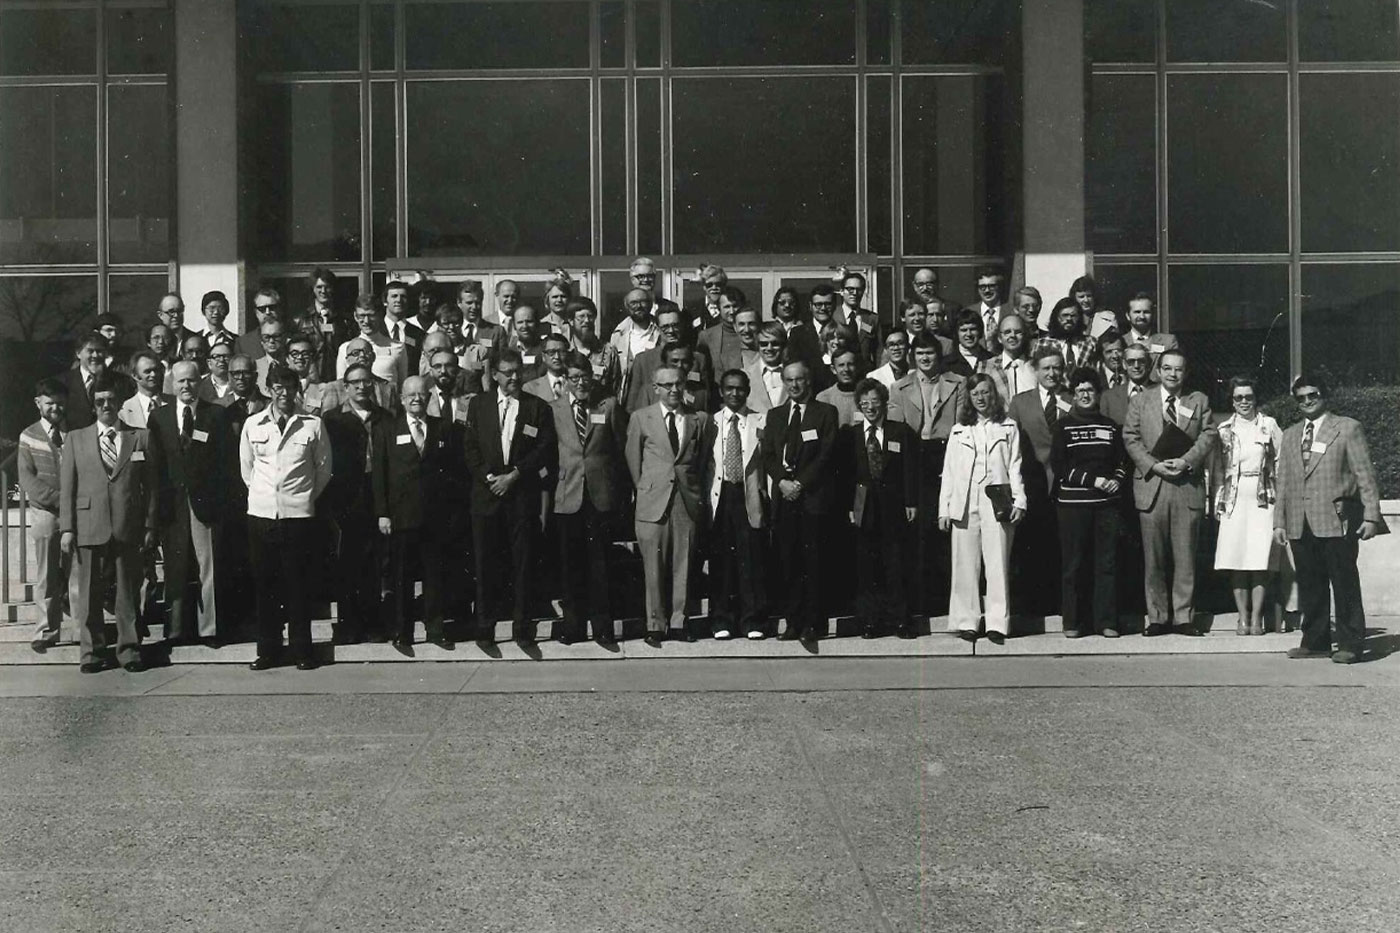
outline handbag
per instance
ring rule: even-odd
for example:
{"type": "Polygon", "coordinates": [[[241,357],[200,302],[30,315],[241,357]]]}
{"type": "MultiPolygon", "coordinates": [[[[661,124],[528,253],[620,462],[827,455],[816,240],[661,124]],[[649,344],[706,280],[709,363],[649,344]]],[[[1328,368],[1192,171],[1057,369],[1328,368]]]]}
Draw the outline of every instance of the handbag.
{"type": "Polygon", "coordinates": [[[997,484],[988,484],[984,487],[987,496],[992,505],[995,519],[1000,523],[1004,523],[1010,520],[1013,504],[1011,488],[1010,483],[1001,483],[997,484]]]}

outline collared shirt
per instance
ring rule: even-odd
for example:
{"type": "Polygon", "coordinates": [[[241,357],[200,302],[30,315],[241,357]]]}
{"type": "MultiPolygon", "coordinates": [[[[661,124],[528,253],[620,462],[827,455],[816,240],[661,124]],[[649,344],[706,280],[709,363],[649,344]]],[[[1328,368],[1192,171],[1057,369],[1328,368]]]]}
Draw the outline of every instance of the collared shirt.
{"type": "Polygon", "coordinates": [[[686,419],[682,410],[678,408],[673,411],[668,410],[663,403],[658,402],[658,406],[661,410],[663,431],[666,426],[666,419],[667,415],[674,415],[674,419],[678,443],[677,448],[678,451],[684,447],[686,436],[686,419]]]}
{"type": "Polygon", "coordinates": [[[1009,396],[1013,397],[1024,389],[1018,384],[1024,360],[1012,357],[1008,352],[1003,351],[1000,358],[1000,364],[1006,376],[1009,396]]]}
{"type": "MultiPolygon", "coordinates": [[[[1173,393],[1169,392],[1165,386],[1160,386],[1162,415],[1164,423],[1169,420],[1167,409],[1169,398],[1174,398],[1176,403],[1177,426],[1179,427],[1182,420],[1188,417],[1188,412],[1183,407],[1182,397],[1179,392],[1173,393]]],[[[1194,414],[1194,408],[1190,411],[1194,414]]]]}
{"type": "Polygon", "coordinates": [[[629,359],[633,359],[641,353],[656,347],[659,342],[659,329],[653,319],[645,329],[639,328],[634,320],[628,334],[628,348],[629,359]]]}
{"type": "Polygon", "coordinates": [[[143,392],[137,392],[134,397],[143,414],[143,418],[148,421],[153,409],[158,406],[158,398],[154,395],[148,395],[143,392]]]}
{"type": "Polygon", "coordinates": [[[868,417],[862,412],[861,415],[861,444],[864,446],[868,445],[868,440],[872,425],[875,429],[875,433],[878,444],[883,451],[884,447],[884,440],[885,436],[883,419],[878,423],[870,421],[868,417]]]}
{"type": "Polygon", "coordinates": [[[519,399],[499,394],[497,403],[501,432],[501,445],[503,460],[509,464],[511,448],[511,443],[515,434],[516,422],[519,410],[519,399]]]}
{"type": "Polygon", "coordinates": [[[553,397],[557,399],[563,396],[565,392],[565,377],[561,375],[547,374],[553,397]]]}
{"type": "MultiPolygon", "coordinates": [[[[41,429],[45,436],[49,438],[51,443],[53,434],[56,426],[41,416],[39,422],[41,429]]],[[[66,437],[67,432],[59,428],[59,435],[61,441],[66,437]]]]}
{"type": "Polygon", "coordinates": [[[240,460],[241,474],[248,489],[248,515],[267,519],[300,519],[314,516],[314,502],[331,478],[331,453],[320,418],[299,413],[289,416],[285,431],[279,432],[275,407],[270,406],[247,420],[240,438],[240,460]]]}
{"type": "Polygon", "coordinates": [[[211,375],[208,378],[208,383],[214,394],[215,398],[221,399],[227,396],[232,390],[232,384],[231,379],[221,383],[211,375]]]}
{"type": "Polygon", "coordinates": [[[426,441],[426,423],[423,419],[410,414],[406,416],[406,421],[409,428],[410,435],[413,439],[415,444],[419,449],[420,454],[422,451],[422,446],[426,441]]]}
{"type": "Polygon", "coordinates": [[[922,440],[931,440],[934,436],[934,415],[937,405],[937,377],[928,378],[920,371],[915,379],[920,391],[924,416],[921,423],[920,436],[922,440]]]}
{"type": "Polygon", "coordinates": [[[176,424],[177,432],[183,432],[184,418],[189,417],[192,432],[194,423],[196,410],[195,405],[186,403],[182,401],[177,401],[176,420],[176,424]]]}
{"type": "Polygon", "coordinates": [[[1126,342],[1131,345],[1133,344],[1148,347],[1150,346],[1151,333],[1140,333],[1130,328],[1125,335],[1126,342]]]}
{"type": "MultiPolygon", "coordinates": [[[[714,449],[715,474],[723,478],[725,458],[728,452],[729,434],[732,422],[740,437],[740,447],[739,456],[742,469],[746,463],[742,443],[748,419],[752,413],[748,411],[736,412],[723,407],[717,414],[718,422],[718,442],[714,449]]],[[[680,428],[678,423],[678,437],[680,428]]]]}
{"type": "Polygon", "coordinates": [[[957,350],[964,360],[974,372],[978,371],[981,365],[981,361],[976,354],[959,345],[957,350]]]}
{"type": "Polygon", "coordinates": [[[974,450],[974,459],[970,474],[973,487],[979,487],[985,485],[988,479],[989,459],[989,453],[991,442],[990,434],[992,422],[984,416],[979,414],[975,423],[971,428],[974,450]]]}
{"type": "Polygon", "coordinates": [[[781,366],[777,367],[770,367],[765,364],[763,368],[763,382],[771,404],[775,407],[782,404],[786,399],[786,390],[783,382],[781,366]]]}

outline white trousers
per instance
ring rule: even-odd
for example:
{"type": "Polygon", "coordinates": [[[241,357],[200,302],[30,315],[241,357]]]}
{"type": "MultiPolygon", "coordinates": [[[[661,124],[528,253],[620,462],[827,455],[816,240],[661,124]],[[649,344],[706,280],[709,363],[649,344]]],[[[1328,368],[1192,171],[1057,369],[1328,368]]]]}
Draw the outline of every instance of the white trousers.
{"type": "Polygon", "coordinates": [[[949,607],[949,631],[978,631],[980,619],[985,615],[986,629],[1006,635],[1009,631],[1008,568],[1014,526],[996,522],[992,504],[983,487],[979,487],[971,494],[965,519],[954,522],[951,529],[951,587],[949,607]],[[980,577],[985,568],[986,580],[985,613],[981,609],[980,577]]]}

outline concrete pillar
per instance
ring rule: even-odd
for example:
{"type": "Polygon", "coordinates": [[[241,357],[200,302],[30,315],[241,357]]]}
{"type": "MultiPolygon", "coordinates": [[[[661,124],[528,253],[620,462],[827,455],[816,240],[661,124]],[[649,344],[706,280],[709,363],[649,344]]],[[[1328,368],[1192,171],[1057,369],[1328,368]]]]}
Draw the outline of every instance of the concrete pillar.
{"type": "Polygon", "coordinates": [[[1067,293],[1072,280],[1088,272],[1092,261],[1085,248],[1084,146],[1085,130],[1085,73],[1083,0],[1037,0],[1023,4],[1023,111],[1024,281],[1040,289],[1047,309],[1067,293]]]}
{"type": "Polygon", "coordinates": [[[239,257],[237,134],[237,23],[234,3],[203,0],[176,0],[174,5],[176,136],[178,290],[187,304],[186,324],[193,329],[204,325],[198,301],[207,290],[221,290],[230,297],[231,315],[225,326],[239,332],[245,327],[243,265],[239,257]]]}

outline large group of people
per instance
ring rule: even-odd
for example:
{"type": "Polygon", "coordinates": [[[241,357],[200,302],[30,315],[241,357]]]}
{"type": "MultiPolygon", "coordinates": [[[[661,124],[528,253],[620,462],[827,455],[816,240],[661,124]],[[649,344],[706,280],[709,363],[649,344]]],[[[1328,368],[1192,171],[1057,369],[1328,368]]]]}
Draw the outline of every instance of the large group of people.
{"type": "Polygon", "coordinates": [[[976,299],[965,305],[943,294],[937,269],[919,268],[889,321],[865,307],[866,279],[846,271],[806,293],[780,288],[767,316],[713,264],[698,270],[704,300],[688,308],[657,295],[653,263],[637,258],[615,327],[561,270],[537,308],[507,279],[487,298],[480,283],[392,282],[346,309],[334,306],[335,275],[318,269],[306,308],[287,308],[275,288],[254,295],[255,326],[241,335],[225,329],[230,302],[218,291],[201,298],[202,330],[187,330],[180,295],[164,296],[139,348],[124,347],[121,321],[107,314],[76,342],[73,367],[35,386],[38,420],[20,436],[19,477],[30,503],[42,615],[31,643],[40,652],[59,642],[66,613],[81,642],[81,670],[141,669],[140,642],[162,626],[166,642],[220,644],[255,632],[257,671],[282,663],[314,668],[311,619],[316,603],[336,603],[334,642],[389,641],[409,655],[421,621],[428,641],[447,647],[464,634],[490,650],[498,619],[510,618],[514,640],[534,641],[534,620],[558,603],[555,640],[614,642],[632,571],[620,565],[621,541],[640,557],[645,639],[827,638],[830,617],[852,615],[862,637],[918,637],[923,619],[944,616],[956,636],[1002,643],[1016,619],[1061,615],[1066,637],[1117,636],[1124,613],[1145,612],[1144,636],[1194,630],[1197,548],[1203,519],[1219,521],[1214,567],[1231,575],[1241,635],[1263,633],[1272,575],[1286,551],[1296,568],[1303,637],[1293,656],[1357,660],[1364,632],[1356,543],[1386,530],[1361,424],[1328,409],[1328,386],[1314,373],[1292,380],[1301,420],[1284,431],[1262,411],[1253,376],[1232,380],[1232,415],[1218,419],[1204,394],[1189,389],[1189,351],[1157,328],[1153,296],[1138,293],[1121,315],[1101,306],[1094,280],[1085,276],[1047,310],[1034,286],[1007,295],[998,269],[979,271],[976,299]],[[105,645],[104,603],[116,615],[115,653],[105,645]]]}

